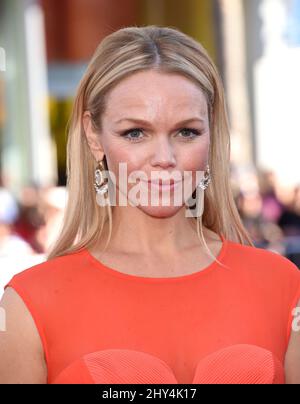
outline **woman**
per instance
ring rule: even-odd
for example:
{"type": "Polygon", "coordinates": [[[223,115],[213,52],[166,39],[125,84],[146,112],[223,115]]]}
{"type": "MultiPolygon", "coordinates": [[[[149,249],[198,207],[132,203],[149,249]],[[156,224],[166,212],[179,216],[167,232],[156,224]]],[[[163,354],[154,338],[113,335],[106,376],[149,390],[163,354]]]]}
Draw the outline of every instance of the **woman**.
{"type": "Polygon", "coordinates": [[[229,133],[222,85],[215,66],[201,45],[181,32],[167,27],[148,26],[123,28],[106,37],[97,48],[77,91],[69,132],[67,169],[69,198],[62,231],[46,262],[27,269],[12,278],[6,287],[1,306],[6,309],[7,332],[1,334],[0,382],[63,383],[300,383],[300,338],[295,329],[293,309],[300,298],[300,274],[296,266],[282,256],[254,247],[241,222],[231,194],[229,180],[229,133]],[[158,184],[152,174],[178,174],[168,185],[158,184]],[[181,203],[164,203],[166,196],[183,196],[181,203]],[[134,192],[137,185],[146,203],[142,203],[134,192]],[[190,186],[191,193],[185,193],[179,183],[190,186]],[[131,179],[141,173],[137,184],[131,179]],[[154,204],[147,197],[158,196],[154,204]]]}

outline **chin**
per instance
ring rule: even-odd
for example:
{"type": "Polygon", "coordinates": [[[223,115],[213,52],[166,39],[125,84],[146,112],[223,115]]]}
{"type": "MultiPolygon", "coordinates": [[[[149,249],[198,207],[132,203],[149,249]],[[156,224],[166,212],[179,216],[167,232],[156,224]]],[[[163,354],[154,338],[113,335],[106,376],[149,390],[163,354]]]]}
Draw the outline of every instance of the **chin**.
{"type": "Polygon", "coordinates": [[[161,218],[169,218],[177,214],[183,207],[181,206],[138,206],[138,208],[146,214],[152,217],[161,218]]]}

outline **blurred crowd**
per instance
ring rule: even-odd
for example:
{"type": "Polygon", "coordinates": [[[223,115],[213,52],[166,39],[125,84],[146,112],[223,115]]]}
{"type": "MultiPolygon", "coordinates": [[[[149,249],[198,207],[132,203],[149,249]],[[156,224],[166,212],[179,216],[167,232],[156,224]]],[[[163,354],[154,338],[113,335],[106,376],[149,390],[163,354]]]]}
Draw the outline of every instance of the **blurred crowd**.
{"type": "MultiPolygon", "coordinates": [[[[3,287],[15,273],[34,265],[45,260],[47,252],[57,237],[62,225],[62,219],[67,199],[67,190],[64,186],[41,188],[34,186],[24,187],[17,198],[5,188],[0,186],[0,297],[3,291],[3,287]]],[[[300,186],[288,186],[281,184],[273,172],[261,171],[251,168],[242,171],[236,167],[232,167],[232,186],[237,207],[244,223],[256,247],[264,248],[285,256],[292,261],[300,268],[300,186]]]]}
{"type": "Polygon", "coordinates": [[[256,170],[252,167],[241,172],[238,168],[232,168],[232,183],[236,204],[243,222],[249,233],[255,245],[260,248],[264,248],[287,257],[300,268],[300,184],[296,185],[290,185],[286,184],[281,180],[271,171],[256,170]]]}
{"type": "Polygon", "coordinates": [[[17,198],[3,186],[0,189],[0,298],[2,294],[4,286],[11,278],[16,273],[46,260],[46,254],[52,244],[56,239],[61,228],[63,215],[67,199],[67,188],[62,186],[42,188],[35,186],[28,186],[23,188],[17,198]]]}

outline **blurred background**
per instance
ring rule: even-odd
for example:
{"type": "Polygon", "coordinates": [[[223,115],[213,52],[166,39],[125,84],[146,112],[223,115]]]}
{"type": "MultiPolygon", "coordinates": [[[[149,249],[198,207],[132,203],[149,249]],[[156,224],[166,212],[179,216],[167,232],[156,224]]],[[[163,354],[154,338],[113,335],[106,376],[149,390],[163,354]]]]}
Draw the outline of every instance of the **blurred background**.
{"type": "Polygon", "coordinates": [[[0,297],[4,286],[13,274],[45,260],[45,255],[58,234],[67,198],[66,183],[66,129],[76,88],[95,49],[103,37],[124,26],[156,24],[178,28],[202,43],[206,48],[219,68],[225,87],[231,130],[232,147],[231,156],[232,187],[240,214],[256,245],[286,256],[300,268],[300,125],[298,119],[300,84],[300,0],[22,0],[0,0],[0,297]]]}

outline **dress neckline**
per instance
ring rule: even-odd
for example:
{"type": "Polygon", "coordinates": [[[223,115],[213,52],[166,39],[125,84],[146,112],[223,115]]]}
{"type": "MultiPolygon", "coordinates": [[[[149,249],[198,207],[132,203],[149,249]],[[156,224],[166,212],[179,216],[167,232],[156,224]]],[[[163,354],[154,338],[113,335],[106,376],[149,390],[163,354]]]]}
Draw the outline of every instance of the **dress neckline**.
{"type": "Polygon", "coordinates": [[[220,267],[220,264],[216,261],[219,261],[222,265],[227,250],[228,244],[228,240],[220,233],[220,237],[222,241],[222,246],[215,260],[210,264],[204,268],[192,273],[173,277],[148,277],[129,274],[122,272],[114,268],[108,266],[103,263],[97,258],[93,255],[90,252],[86,247],[82,249],[82,252],[87,259],[93,264],[93,266],[104,271],[109,275],[115,276],[119,278],[135,281],[141,282],[156,283],[167,283],[180,282],[184,281],[193,280],[198,277],[204,276],[210,272],[220,267]]]}

